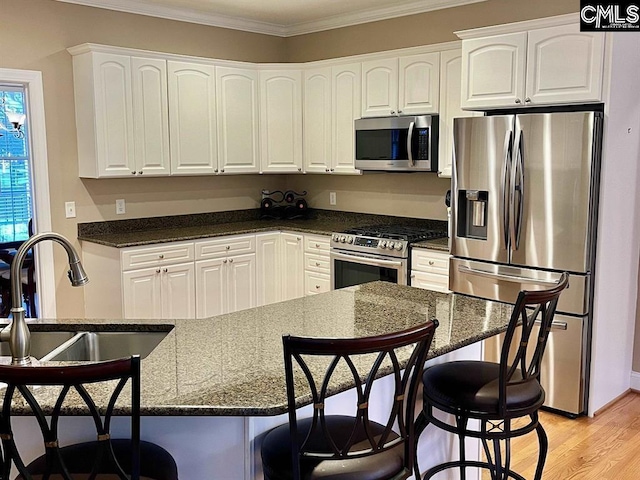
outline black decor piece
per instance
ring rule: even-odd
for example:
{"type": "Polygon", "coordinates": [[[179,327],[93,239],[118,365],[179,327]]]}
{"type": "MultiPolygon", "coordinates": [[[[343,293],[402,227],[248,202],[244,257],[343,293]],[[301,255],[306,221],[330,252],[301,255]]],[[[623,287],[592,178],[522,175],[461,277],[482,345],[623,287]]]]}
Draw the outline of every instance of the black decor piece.
{"type": "Polygon", "coordinates": [[[306,191],[299,193],[292,190],[283,191],[279,190],[272,191],[262,190],[262,198],[260,206],[261,219],[306,219],[308,215],[309,210],[307,202],[303,197],[307,195],[306,191]]]}

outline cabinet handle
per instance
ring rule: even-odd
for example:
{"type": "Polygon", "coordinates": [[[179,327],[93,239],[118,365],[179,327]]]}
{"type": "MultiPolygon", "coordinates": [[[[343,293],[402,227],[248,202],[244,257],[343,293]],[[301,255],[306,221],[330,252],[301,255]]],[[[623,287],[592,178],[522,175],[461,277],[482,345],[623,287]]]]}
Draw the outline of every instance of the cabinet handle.
{"type": "Polygon", "coordinates": [[[334,171],[333,167],[332,169],[330,169],[331,172],[335,172],[334,171]]]}
{"type": "Polygon", "coordinates": [[[157,274],[161,272],[162,271],[158,268],[157,270],[156,268],[156,272],[157,274]]]}
{"type": "Polygon", "coordinates": [[[138,174],[142,175],[144,172],[143,171],[139,171],[138,174]]]}
{"type": "Polygon", "coordinates": [[[532,100],[528,97],[525,98],[525,103],[530,103],[531,101],[532,100]]]}
{"type": "Polygon", "coordinates": [[[516,98],[515,101],[516,104],[520,104],[522,103],[520,98],[516,98]]]}
{"type": "Polygon", "coordinates": [[[226,170],[222,169],[220,171],[221,173],[225,173],[223,172],[226,170]]]}
{"type": "Polygon", "coordinates": [[[299,241],[301,240],[301,237],[296,237],[296,240],[299,241]]]}
{"type": "Polygon", "coordinates": [[[298,169],[298,172],[301,172],[302,170],[302,169],[300,166],[298,169]]]}
{"type": "Polygon", "coordinates": [[[390,114],[391,112],[391,115],[395,115],[393,114],[397,113],[393,110],[391,110],[390,114]]]}
{"type": "Polygon", "coordinates": [[[321,264],[319,262],[315,262],[315,265],[318,267],[320,267],[321,264]]]}
{"type": "Polygon", "coordinates": [[[226,246],[226,248],[225,246],[226,250],[230,250],[230,246],[226,246]]]}
{"type": "Polygon", "coordinates": [[[320,289],[320,285],[315,285],[315,287],[316,289],[320,289]]]}
{"type": "Polygon", "coordinates": [[[434,261],[430,261],[432,260],[428,261],[428,263],[431,267],[432,266],[434,265],[434,261]]]}
{"type": "Polygon", "coordinates": [[[224,259],[223,262],[224,263],[226,264],[228,260],[226,259],[224,259]]]}
{"type": "Polygon", "coordinates": [[[159,254],[159,259],[163,259],[164,258],[164,254],[159,254]]]}
{"type": "Polygon", "coordinates": [[[316,243],[315,242],[315,247],[318,248],[320,248],[320,244],[316,243]]]}
{"type": "Polygon", "coordinates": [[[214,173],[218,173],[218,171],[220,170],[216,169],[215,168],[214,173]]]}
{"type": "Polygon", "coordinates": [[[165,273],[169,272],[168,271],[168,268],[164,268],[163,271],[165,273]]]}
{"type": "Polygon", "coordinates": [[[404,112],[402,110],[398,110],[398,114],[402,114],[404,112]]]}
{"type": "Polygon", "coordinates": [[[415,279],[415,274],[411,274],[410,277],[411,279],[415,279]]]}
{"type": "Polygon", "coordinates": [[[326,168],[326,172],[330,172],[330,169],[328,168],[326,168]]]}
{"type": "Polygon", "coordinates": [[[229,263],[233,263],[233,259],[229,259],[229,263]]]}
{"type": "Polygon", "coordinates": [[[131,171],[131,174],[136,175],[137,172],[135,171],[131,171]]]}

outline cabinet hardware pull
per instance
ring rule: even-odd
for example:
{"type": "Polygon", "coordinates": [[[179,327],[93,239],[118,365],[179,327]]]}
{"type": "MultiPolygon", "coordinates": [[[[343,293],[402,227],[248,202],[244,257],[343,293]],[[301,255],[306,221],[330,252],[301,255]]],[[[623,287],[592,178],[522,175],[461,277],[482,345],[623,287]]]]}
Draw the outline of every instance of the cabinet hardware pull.
{"type": "Polygon", "coordinates": [[[223,262],[224,263],[226,264],[227,263],[227,259],[224,259],[223,262]]]}
{"type": "Polygon", "coordinates": [[[390,114],[391,113],[393,116],[396,112],[393,110],[391,110],[390,114]]]}
{"type": "Polygon", "coordinates": [[[528,97],[526,97],[525,100],[526,103],[530,103],[531,101],[532,100],[528,97]]]}
{"type": "Polygon", "coordinates": [[[229,250],[230,248],[230,246],[226,246],[226,250],[229,250]]]}
{"type": "Polygon", "coordinates": [[[326,172],[329,172],[331,170],[328,168],[326,168],[326,172]]]}
{"type": "Polygon", "coordinates": [[[299,241],[301,240],[301,237],[297,237],[296,240],[299,241]]]}
{"type": "Polygon", "coordinates": [[[428,261],[428,263],[431,267],[432,266],[434,265],[434,261],[428,261]]]}
{"type": "Polygon", "coordinates": [[[316,262],[315,264],[318,268],[321,264],[319,262],[316,262]]]}
{"type": "Polygon", "coordinates": [[[156,269],[156,273],[160,273],[162,271],[159,269],[160,268],[156,269]]]}
{"type": "Polygon", "coordinates": [[[398,110],[398,114],[402,114],[404,112],[402,110],[398,110]]]}
{"type": "Polygon", "coordinates": [[[516,98],[515,101],[516,104],[518,104],[522,103],[520,98],[516,98]]]}
{"type": "Polygon", "coordinates": [[[316,248],[320,248],[320,244],[316,243],[315,246],[316,248]]]}
{"type": "Polygon", "coordinates": [[[302,170],[302,169],[300,166],[298,169],[298,172],[301,172],[302,170]]]}
{"type": "Polygon", "coordinates": [[[167,267],[166,269],[165,267],[163,270],[164,273],[167,273],[168,271],[167,267]]]}
{"type": "Polygon", "coordinates": [[[142,175],[144,172],[143,171],[139,171],[138,174],[142,175]]]}
{"type": "Polygon", "coordinates": [[[229,263],[233,263],[233,259],[229,259],[229,263]]]}
{"type": "Polygon", "coordinates": [[[131,174],[135,175],[137,172],[135,171],[131,171],[131,174]]]}
{"type": "Polygon", "coordinates": [[[165,258],[164,257],[164,254],[159,254],[158,258],[159,257],[161,259],[165,258]]]}
{"type": "Polygon", "coordinates": [[[315,288],[318,289],[320,288],[320,285],[316,285],[315,288]]]}
{"type": "Polygon", "coordinates": [[[214,171],[215,173],[219,173],[217,172],[220,170],[216,169],[214,171]]]}

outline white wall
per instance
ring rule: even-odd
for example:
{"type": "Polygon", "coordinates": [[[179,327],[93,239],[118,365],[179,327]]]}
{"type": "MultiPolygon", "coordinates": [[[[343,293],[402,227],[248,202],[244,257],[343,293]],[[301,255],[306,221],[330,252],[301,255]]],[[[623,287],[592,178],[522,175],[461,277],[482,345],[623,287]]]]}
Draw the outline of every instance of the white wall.
{"type": "Polygon", "coordinates": [[[598,239],[595,279],[595,296],[590,391],[588,413],[591,415],[630,389],[637,288],[638,284],[638,261],[640,250],[640,205],[638,187],[639,183],[640,143],[640,89],[637,82],[640,77],[640,35],[625,33],[613,33],[607,39],[611,53],[609,94],[606,103],[598,239]]]}

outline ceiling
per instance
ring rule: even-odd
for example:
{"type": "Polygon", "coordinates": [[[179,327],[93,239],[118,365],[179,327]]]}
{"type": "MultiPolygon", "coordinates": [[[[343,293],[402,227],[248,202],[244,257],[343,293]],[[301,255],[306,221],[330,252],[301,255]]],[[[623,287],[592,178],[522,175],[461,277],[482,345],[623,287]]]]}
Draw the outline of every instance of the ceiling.
{"type": "Polygon", "coordinates": [[[482,2],[487,0],[58,0],[58,1],[189,22],[286,37],[419,13],[473,3],[482,2]]]}

